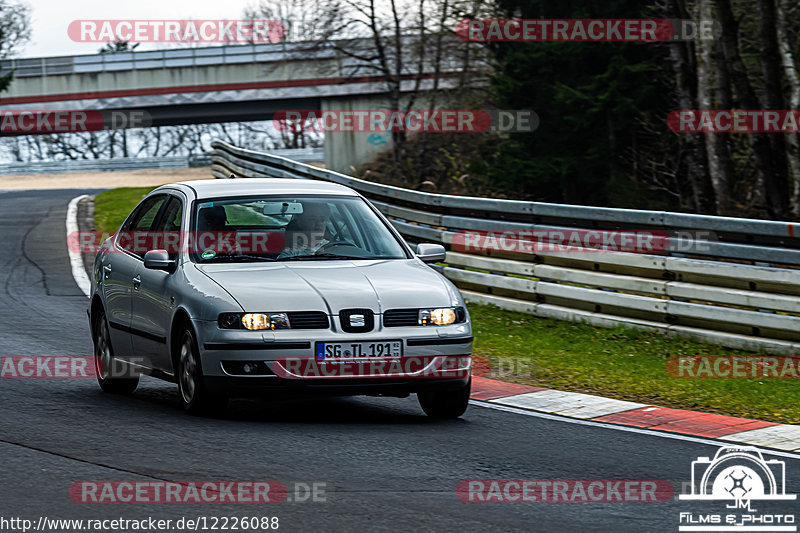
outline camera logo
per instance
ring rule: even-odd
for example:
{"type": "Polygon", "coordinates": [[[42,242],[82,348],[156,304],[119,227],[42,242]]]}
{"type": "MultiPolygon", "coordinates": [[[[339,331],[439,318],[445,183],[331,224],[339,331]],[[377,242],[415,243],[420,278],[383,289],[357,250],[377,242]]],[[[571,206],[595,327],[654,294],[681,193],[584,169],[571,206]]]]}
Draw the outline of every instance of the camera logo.
{"type": "Polygon", "coordinates": [[[795,500],[797,495],[785,493],[785,462],[776,459],[766,460],[758,449],[749,447],[721,447],[712,459],[701,457],[692,462],[692,479],[691,483],[692,493],[679,495],[679,499],[688,500],[733,500],[737,502],[748,502],[752,500],[795,500]]]}
{"type": "Polygon", "coordinates": [[[691,465],[691,494],[679,494],[679,500],[699,500],[725,502],[725,508],[712,508],[711,512],[681,511],[679,517],[679,531],[780,531],[797,532],[796,516],[784,508],[781,503],[765,504],[770,509],[760,511],[751,507],[751,501],[778,501],[795,500],[797,495],[785,493],[785,462],[776,459],[766,460],[757,448],[749,446],[727,446],[719,449],[712,459],[708,457],[698,457],[691,465]]]}

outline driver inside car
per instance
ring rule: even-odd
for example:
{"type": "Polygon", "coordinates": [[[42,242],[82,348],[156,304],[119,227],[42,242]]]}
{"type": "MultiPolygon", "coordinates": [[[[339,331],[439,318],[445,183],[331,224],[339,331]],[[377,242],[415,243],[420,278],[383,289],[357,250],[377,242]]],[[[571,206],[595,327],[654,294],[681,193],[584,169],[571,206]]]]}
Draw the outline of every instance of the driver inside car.
{"type": "Polygon", "coordinates": [[[303,202],[303,212],[298,214],[287,224],[284,237],[285,241],[285,247],[278,257],[280,258],[314,254],[321,248],[330,242],[327,238],[328,223],[330,219],[330,210],[327,204],[319,202],[303,202]]]}

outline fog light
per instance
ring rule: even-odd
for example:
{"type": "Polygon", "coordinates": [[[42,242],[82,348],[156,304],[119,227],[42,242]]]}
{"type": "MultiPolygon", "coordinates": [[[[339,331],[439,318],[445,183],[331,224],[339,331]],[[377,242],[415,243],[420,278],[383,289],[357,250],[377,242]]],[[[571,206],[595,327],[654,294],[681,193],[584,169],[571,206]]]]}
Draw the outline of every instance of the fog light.
{"type": "Polygon", "coordinates": [[[258,371],[258,364],[256,363],[244,363],[242,368],[244,373],[246,374],[250,374],[255,373],[258,371]]]}

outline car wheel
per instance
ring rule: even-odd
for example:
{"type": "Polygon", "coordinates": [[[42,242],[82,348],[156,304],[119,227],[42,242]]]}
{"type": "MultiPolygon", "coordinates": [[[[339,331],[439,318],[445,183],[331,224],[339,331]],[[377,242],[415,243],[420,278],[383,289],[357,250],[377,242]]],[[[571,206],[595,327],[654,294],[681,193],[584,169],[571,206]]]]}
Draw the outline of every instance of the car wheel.
{"type": "Polygon", "coordinates": [[[417,393],[419,404],[423,410],[429,417],[441,419],[452,419],[460,417],[467,410],[471,389],[471,379],[466,385],[459,389],[451,391],[444,391],[422,392],[417,393]]]}
{"type": "Polygon", "coordinates": [[[201,416],[221,416],[225,412],[227,405],[227,398],[211,394],[206,389],[202,372],[197,344],[193,332],[188,328],[182,333],[177,362],[177,377],[180,399],[185,410],[192,415],[201,416]]]}
{"type": "Polygon", "coordinates": [[[118,372],[115,366],[115,358],[113,348],[111,343],[107,321],[104,313],[100,312],[95,329],[94,339],[95,357],[95,369],[98,382],[104,392],[119,394],[130,394],[138,387],[139,375],[131,376],[128,369],[125,376],[114,376],[118,372]]]}

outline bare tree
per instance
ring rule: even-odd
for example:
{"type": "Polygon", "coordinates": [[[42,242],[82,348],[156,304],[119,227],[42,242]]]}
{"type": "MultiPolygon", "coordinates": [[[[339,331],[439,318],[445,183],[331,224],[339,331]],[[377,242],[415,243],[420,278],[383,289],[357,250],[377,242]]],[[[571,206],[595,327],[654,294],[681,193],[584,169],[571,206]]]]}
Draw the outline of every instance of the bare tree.
{"type": "MultiPolygon", "coordinates": [[[[709,175],[714,192],[717,215],[726,215],[732,212],[731,204],[732,200],[730,185],[732,179],[731,172],[730,155],[727,149],[725,134],[704,132],[709,175]]],[[[714,40],[700,38],[697,45],[698,101],[700,109],[712,109],[714,104],[714,88],[719,86],[722,78],[717,71],[717,63],[715,59],[714,40]]],[[[697,11],[699,20],[712,20],[714,7],[713,0],[698,0],[697,11]]],[[[721,56],[721,49],[716,53],[721,56]]]]}
{"type": "MultiPolygon", "coordinates": [[[[790,41],[790,37],[786,22],[793,3],[789,0],[779,0],[777,7],[776,27],[784,75],[790,87],[790,94],[789,98],[790,108],[794,110],[800,109],[800,79],[790,41]]],[[[795,216],[800,216],[800,135],[795,132],[786,133],[786,148],[789,171],[790,203],[790,213],[795,216]]]]}
{"type": "MultiPolygon", "coordinates": [[[[441,100],[441,95],[445,90],[457,95],[465,87],[474,85],[476,77],[470,69],[480,62],[469,63],[473,57],[469,50],[478,46],[474,43],[466,43],[455,38],[454,28],[459,14],[478,13],[488,1],[484,0],[350,0],[296,0],[285,5],[271,0],[263,0],[258,10],[248,12],[248,17],[293,16],[297,22],[289,25],[288,37],[290,41],[298,38],[297,27],[308,28],[302,34],[308,41],[293,50],[296,55],[312,50],[333,50],[341,57],[339,74],[346,78],[368,77],[384,85],[383,98],[388,109],[394,111],[408,110],[422,101],[428,106],[436,106],[441,100]],[[459,87],[442,83],[446,76],[461,83],[459,87]],[[304,15],[313,5],[313,17],[304,15]],[[460,66],[456,65],[458,60],[464,60],[460,66]]],[[[409,154],[407,134],[401,129],[393,129],[390,134],[394,177],[404,184],[420,180],[420,154],[426,150],[425,140],[421,141],[413,154],[409,154]]]]}
{"type": "Polygon", "coordinates": [[[332,35],[339,34],[347,23],[343,6],[338,4],[321,4],[320,0],[259,0],[256,4],[248,6],[244,11],[244,17],[249,20],[274,20],[279,22],[284,26],[285,32],[282,42],[288,43],[305,41],[315,43],[328,39],[332,35]]]}
{"type": "MultiPolygon", "coordinates": [[[[26,4],[9,0],[0,0],[0,59],[8,58],[18,53],[21,47],[30,40],[30,7],[26,4]]],[[[0,76],[0,93],[7,89],[13,78],[13,73],[9,72],[0,76]]]]}
{"type": "MultiPolygon", "coordinates": [[[[750,82],[746,68],[742,60],[739,48],[739,24],[732,9],[730,0],[716,0],[717,12],[721,26],[723,47],[725,58],[730,70],[732,84],[735,89],[739,103],[744,109],[761,109],[761,104],[750,82]]],[[[756,174],[756,185],[754,189],[754,199],[757,207],[770,216],[780,216],[780,206],[786,202],[781,199],[779,189],[775,181],[775,171],[772,159],[772,147],[766,134],[750,133],[748,137],[753,154],[756,174]]]]}
{"type": "MultiPolygon", "coordinates": [[[[685,138],[685,168],[692,191],[693,201],[693,209],[697,212],[708,212],[712,201],[711,194],[710,180],[708,176],[707,157],[705,140],[702,134],[696,133],[686,133],[685,138]]],[[[689,110],[698,108],[698,72],[694,44],[690,41],[675,41],[669,43],[670,57],[675,75],[678,98],[680,108],[689,110]]],[[[669,18],[676,19],[685,19],[689,18],[686,8],[682,0],[667,0],[666,8],[669,18]]]]}
{"type": "MultiPolygon", "coordinates": [[[[784,100],[782,82],[782,70],[776,28],[776,13],[775,0],[757,0],[757,10],[759,14],[759,38],[761,66],[763,81],[764,102],[766,109],[775,110],[784,110],[784,100]]],[[[776,216],[786,216],[788,209],[788,202],[786,141],[784,135],[770,135],[768,138],[772,151],[773,176],[768,191],[772,210],[776,216]]]]}
{"type": "Polygon", "coordinates": [[[18,52],[21,47],[30,40],[31,32],[30,26],[31,22],[30,18],[31,10],[27,4],[11,0],[0,0],[0,59],[6,58],[11,56],[18,52]]]}
{"type": "Polygon", "coordinates": [[[125,52],[130,52],[135,50],[141,43],[137,43],[130,45],[128,41],[115,41],[113,42],[108,42],[97,51],[102,54],[125,52]]]}

